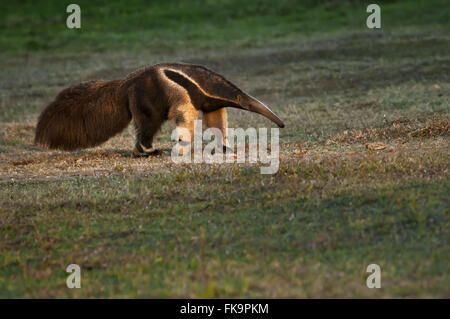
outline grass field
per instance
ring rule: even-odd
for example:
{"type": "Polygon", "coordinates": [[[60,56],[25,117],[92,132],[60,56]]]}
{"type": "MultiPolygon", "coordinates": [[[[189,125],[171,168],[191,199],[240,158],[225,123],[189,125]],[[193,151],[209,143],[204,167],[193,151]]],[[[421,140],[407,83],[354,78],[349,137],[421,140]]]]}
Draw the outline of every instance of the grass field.
{"type": "MultiPolygon", "coordinates": [[[[382,30],[368,30],[365,25],[367,3],[355,1],[165,1],[78,1],[82,11],[82,29],[70,30],[65,27],[66,5],[74,1],[19,1],[0,7],[0,278],[0,297],[334,297],[450,297],[450,252],[449,245],[450,179],[450,12],[447,1],[378,1],[382,9],[382,30]],[[181,61],[203,64],[214,69],[271,107],[284,120],[286,127],[280,130],[280,169],[275,175],[260,175],[260,164],[174,164],[169,157],[132,158],[134,135],[132,126],[100,147],[74,152],[48,151],[32,145],[37,116],[62,88],[85,79],[118,79],[141,66],[163,61],[181,61]],[[81,266],[82,289],[67,289],[65,268],[73,262],[81,266]],[[373,262],[381,266],[381,289],[366,288],[366,267],[373,262]],[[384,142],[388,147],[378,151],[368,150],[365,143],[384,142]]],[[[268,127],[272,123],[258,115],[229,109],[229,127],[268,127]]],[[[156,141],[158,147],[170,150],[173,123],[166,123],[156,141]]]]}

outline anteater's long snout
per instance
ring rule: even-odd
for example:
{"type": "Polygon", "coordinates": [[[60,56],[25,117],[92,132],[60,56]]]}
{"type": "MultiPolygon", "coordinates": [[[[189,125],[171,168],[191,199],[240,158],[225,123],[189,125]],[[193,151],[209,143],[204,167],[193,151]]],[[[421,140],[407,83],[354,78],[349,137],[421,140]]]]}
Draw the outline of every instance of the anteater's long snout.
{"type": "Polygon", "coordinates": [[[284,128],[284,124],[281,119],[270,110],[265,104],[250,96],[249,96],[243,104],[243,106],[246,110],[260,114],[264,116],[272,121],[277,124],[280,128],[284,128]]]}

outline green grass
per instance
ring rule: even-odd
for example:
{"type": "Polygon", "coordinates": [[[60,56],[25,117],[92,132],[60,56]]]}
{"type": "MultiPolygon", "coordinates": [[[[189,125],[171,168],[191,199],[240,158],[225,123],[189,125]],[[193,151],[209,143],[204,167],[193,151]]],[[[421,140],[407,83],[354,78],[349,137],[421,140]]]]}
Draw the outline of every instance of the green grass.
{"type": "MultiPolygon", "coordinates": [[[[128,49],[152,50],[152,52],[172,52],[180,49],[187,50],[235,46],[249,47],[262,46],[275,42],[298,41],[310,35],[324,32],[364,29],[367,16],[366,8],[370,1],[298,1],[284,0],[274,2],[269,0],[247,1],[230,0],[212,1],[181,1],[145,1],[141,0],[121,1],[79,1],[82,17],[82,27],[78,30],[67,28],[65,23],[67,18],[66,7],[72,1],[59,1],[45,0],[38,4],[34,1],[23,1],[5,4],[0,7],[0,26],[2,33],[0,44],[0,51],[22,54],[43,51],[71,52],[121,50],[128,49]]],[[[382,25],[384,30],[390,30],[395,27],[419,27],[438,28],[447,27],[450,20],[447,1],[443,0],[421,1],[378,1],[382,6],[382,25]]]]}
{"type": "MultiPolygon", "coordinates": [[[[302,297],[449,297],[449,235],[450,39],[446,1],[382,1],[382,30],[366,30],[366,3],[354,1],[205,1],[132,1],[78,2],[82,9],[82,30],[68,30],[65,26],[67,1],[20,1],[1,6],[0,72],[0,297],[302,297]],[[98,148],[72,152],[47,151],[32,145],[37,116],[63,87],[86,79],[116,79],[143,65],[165,60],[192,62],[210,66],[268,105],[287,123],[280,131],[280,168],[274,176],[260,175],[260,164],[176,165],[167,157],[131,158],[134,135],[132,127],[98,148]],[[65,268],[73,262],[82,266],[82,289],[67,289],[65,268]],[[372,263],[381,265],[381,289],[367,289],[365,268],[372,263]],[[380,151],[367,150],[365,143],[384,142],[388,147],[380,151]]],[[[262,116],[229,109],[229,127],[267,127],[270,123],[262,116]]],[[[171,149],[170,134],[174,123],[165,124],[157,138],[156,147],[171,149]]]]}
{"type": "MultiPolygon", "coordinates": [[[[443,279],[448,271],[448,218],[445,214],[450,184],[439,177],[433,182],[425,182],[424,172],[410,174],[408,169],[395,175],[408,182],[382,182],[383,176],[372,178],[372,187],[364,187],[367,172],[355,170],[364,160],[344,170],[333,159],[321,165],[309,164],[302,160],[281,168],[275,177],[261,178],[256,169],[223,168],[207,169],[193,167],[181,169],[173,174],[124,175],[97,179],[77,179],[51,182],[10,183],[0,199],[13,203],[2,215],[8,225],[1,230],[6,244],[2,249],[2,276],[1,289],[10,296],[139,296],[254,297],[381,296],[436,296],[444,293],[448,287],[443,279]],[[67,290],[64,283],[64,267],[69,261],[78,262],[84,271],[83,289],[78,291],[67,290]],[[374,261],[383,268],[383,290],[378,292],[365,289],[364,268],[374,261]],[[335,174],[345,176],[349,185],[346,191],[334,178],[335,174]],[[327,285],[320,284],[320,280],[329,281],[327,285]],[[53,194],[66,194],[56,198],[53,194]],[[215,169],[220,175],[212,175],[215,169]]],[[[390,166],[367,158],[373,173],[390,166]]],[[[411,168],[421,165],[431,167],[436,165],[422,162],[423,153],[411,168]]],[[[394,165],[400,165],[405,158],[399,158],[394,165]]]]}

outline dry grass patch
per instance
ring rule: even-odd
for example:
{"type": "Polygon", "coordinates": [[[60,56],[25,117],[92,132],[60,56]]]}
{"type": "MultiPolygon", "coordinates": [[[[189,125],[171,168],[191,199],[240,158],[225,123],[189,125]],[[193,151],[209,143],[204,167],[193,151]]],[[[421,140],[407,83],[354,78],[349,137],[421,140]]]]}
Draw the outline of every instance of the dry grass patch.
{"type": "Polygon", "coordinates": [[[358,143],[375,142],[378,140],[386,140],[401,139],[406,140],[412,138],[431,138],[439,136],[450,136],[450,116],[447,114],[437,114],[431,118],[424,119],[419,117],[414,119],[403,118],[390,122],[386,126],[379,128],[370,128],[347,131],[347,130],[326,139],[325,144],[330,145],[349,144],[358,143]]]}

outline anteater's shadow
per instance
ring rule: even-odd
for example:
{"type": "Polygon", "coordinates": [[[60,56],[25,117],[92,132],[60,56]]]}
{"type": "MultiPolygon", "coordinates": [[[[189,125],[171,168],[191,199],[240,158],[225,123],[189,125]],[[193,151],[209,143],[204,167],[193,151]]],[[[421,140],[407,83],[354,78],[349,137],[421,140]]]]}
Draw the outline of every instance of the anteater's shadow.
{"type": "Polygon", "coordinates": [[[133,153],[133,152],[129,150],[105,149],[108,153],[111,153],[119,155],[123,157],[142,158],[162,157],[166,157],[171,156],[171,150],[169,149],[156,149],[154,152],[146,154],[139,154],[137,155],[133,153]]]}

